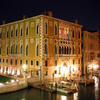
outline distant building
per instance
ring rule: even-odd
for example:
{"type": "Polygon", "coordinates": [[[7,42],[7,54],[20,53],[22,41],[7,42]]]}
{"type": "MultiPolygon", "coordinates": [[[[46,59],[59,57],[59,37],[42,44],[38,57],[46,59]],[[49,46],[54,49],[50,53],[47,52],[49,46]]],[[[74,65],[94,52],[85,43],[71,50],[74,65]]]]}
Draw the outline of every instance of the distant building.
{"type": "Polygon", "coordinates": [[[89,73],[91,73],[95,71],[96,72],[99,67],[100,52],[100,49],[99,44],[100,46],[99,41],[99,32],[93,32],[83,31],[82,34],[82,64],[83,72],[84,74],[89,73]]]}
{"type": "Polygon", "coordinates": [[[81,49],[81,30],[82,26],[81,25],[58,19],[54,18],[50,12],[50,16],[48,16],[42,15],[30,18],[25,19],[18,21],[6,24],[0,25],[0,72],[3,72],[8,74],[17,75],[23,75],[24,71],[27,75],[27,76],[34,77],[40,79],[52,78],[63,77],[72,76],[70,75],[79,74],[81,71],[81,56],[82,58],[81,49]]]}

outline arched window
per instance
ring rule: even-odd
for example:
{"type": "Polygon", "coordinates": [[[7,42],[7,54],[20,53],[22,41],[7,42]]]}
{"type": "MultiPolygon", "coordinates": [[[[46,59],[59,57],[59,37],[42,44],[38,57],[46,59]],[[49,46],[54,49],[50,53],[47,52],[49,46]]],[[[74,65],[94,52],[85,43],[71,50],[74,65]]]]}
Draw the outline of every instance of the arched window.
{"type": "Polygon", "coordinates": [[[67,55],[69,52],[69,48],[67,46],[67,55]]]}
{"type": "Polygon", "coordinates": [[[71,54],[71,47],[69,47],[69,54],[71,54]]]}
{"type": "Polygon", "coordinates": [[[64,51],[62,46],[62,54],[64,53],[63,50],[64,51]]]}
{"type": "Polygon", "coordinates": [[[21,28],[20,32],[20,36],[24,35],[23,34],[23,29],[21,28]]]}
{"type": "Polygon", "coordinates": [[[26,29],[26,35],[28,35],[28,26],[26,29]]]}
{"type": "Polygon", "coordinates": [[[74,39],[74,30],[72,30],[72,36],[74,39]]]}
{"type": "Polygon", "coordinates": [[[55,25],[55,35],[57,35],[57,25],[55,25]]]}
{"type": "Polygon", "coordinates": [[[75,50],[73,46],[73,54],[75,54],[75,50]]]}
{"type": "Polygon", "coordinates": [[[8,56],[8,47],[7,45],[6,52],[8,56]]]}
{"type": "Polygon", "coordinates": [[[57,54],[57,46],[55,44],[55,54],[57,54]]]}
{"type": "Polygon", "coordinates": [[[47,44],[45,44],[45,54],[49,53],[48,52],[47,48],[47,44]]]}
{"type": "Polygon", "coordinates": [[[45,33],[48,34],[48,26],[46,22],[45,25],[45,33]]]}
{"type": "Polygon", "coordinates": [[[13,54],[13,46],[11,46],[11,54],[13,54]]]}
{"type": "Polygon", "coordinates": [[[36,56],[39,56],[39,46],[37,44],[36,49],[36,56]]]}
{"type": "Polygon", "coordinates": [[[59,47],[59,54],[61,54],[61,47],[59,47]]]}
{"type": "Polygon", "coordinates": [[[39,32],[39,25],[37,24],[36,31],[37,35],[39,32]]]}
{"type": "Polygon", "coordinates": [[[26,56],[28,56],[28,44],[26,47],[26,56]]]}
{"type": "Polygon", "coordinates": [[[65,55],[66,53],[66,48],[65,46],[64,53],[65,55]]]}

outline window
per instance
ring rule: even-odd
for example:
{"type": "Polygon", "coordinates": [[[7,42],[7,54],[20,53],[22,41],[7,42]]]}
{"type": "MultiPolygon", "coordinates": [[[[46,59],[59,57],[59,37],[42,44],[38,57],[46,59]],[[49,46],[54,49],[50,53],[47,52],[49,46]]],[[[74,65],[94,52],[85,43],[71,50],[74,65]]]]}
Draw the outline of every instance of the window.
{"type": "Polygon", "coordinates": [[[45,30],[46,32],[44,33],[48,34],[48,26],[46,22],[45,25],[45,30]]]}
{"type": "Polygon", "coordinates": [[[47,48],[47,44],[45,44],[45,54],[49,53],[48,52],[47,48]]]}
{"type": "Polygon", "coordinates": [[[15,52],[17,55],[17,44],[16,46],[15,52]]]}
{"type": "Polygon", "coordinates": [[[57,66],[57,60],[55,60],[55,66],[57,66]]]}
{"type": "Polygon", "coordinates": [[[9,36],[9,32],[7,30],[7,39],[9,36]]]}
{"type": "Polygon", "coordinates": [[[80,53],[80,46],[79,48],[79,55],[80,53]]]}
{"type": "Polygon", "coordinates": [[[37,70],[36,73],[37,77],[39,74],[39,72],[37,70]]]}
{"type": "Polygon", "coordinates": [[[23,50],[23,46],[21,44],[20,50],[20,54],[22,54],[23,50]]]}
{"type": "Polygon", "coordinates": [[[80,65],[80,58],[78,62],[80,65]]]}
{"type": "Polygon", "coordinates": [[[20,65],[22,65],[22,60],[20,60],[20,65]]]}
{"type": "Polygon", "coordinates": [[[57,46],[55,44],[55,56],[57,53],[57,46]]]}
{"type": "Polygon", "coordinates": [[[8,56],[8,45],[6,49],[6,53],[8,56]]]}
{"type": "Polygon", "coordinates": [[[16,28],[16,38],[18,33],[18,32],[16,28]]]}
{"type": "Polygon", "coordinates": [[[0,59],[0,64],[1,62],[1,57],[0,59]]]}
{"type": "Polygon", "coordinates": [[[26,37],[28,34],[28,26],[26,29],[26,37]]]}
{"type": "Polygon", "coordinates": [[[13,46],[11,46],[11,54],[13,54],[13,46]]]}
{"type": "Polygon", "coordinates": [[[67,55],[69,52],[69,48],[67,46],[67,55]]]}
{"type": "Polygon", "coordinates": [[[36,66],[39,66],[39,61],[36,61],[36,66]]]}
{"type": "Polygon", "coordinates": [[[15,65],[17,65],[17,60],[15,60],[15,65]]]}
{"type": "Polygon", "coordinates": [[[31,67],[33,64],[33,60],[31,60],[31,67]]]}
{"type": "Polygon", "coordinates": [[[39,56],[39,46],[37,44],[36,49],[36,56],[39,56]]]}
{"type": "Polygon", "coordinates": [[[74,39],[74,29],[72,32],[72,36],[74,39]]]}
{"type": "Polygon", "coordinates": [[[36,29],[37,27],[36,32],[38,35],[39,31],[39,25],[37,23],[37,25],[36,29]]]}
{"type": "Polygon", "coordinates": [[[0,56],[1,54],[1,46],[0,48],[0,56]]]}
{"type": "Polygon", "coordinates": [[[23,29],[21,28],[20,32],[20,36],[24,35],[23,34],[23,29]]]}
{"type": "Polygon", "coordinates": [[[8,59],[6,59],[6,63],[8,63],[8,59]]]}
{"type": "Polygon", "coordinates": [[[75,60],[73,58],[73,64],[75,64],[75,60]]]}
{"type": "Polygon", "coordinates": [[[11,37],[13,37],[13,29],[11,32],[11,37]]]}
{"type": "Polygon", "coordinates": [[[48,71],[46,71],[45,74],[46,77],[48,75],[48,71]]]}
{"type": "Polygon", "coordinates": [[[61,47],[59,47],[59,54],[61,54],[61,47]]]}
{"type": "Polygon", "coordinates": [[[63,46],[62,48],[62,55],[63,53],[63,46]]]}
{"type": "Polygon", "coordinates": [[[0,40],[2,37],[2,33],[0,31],[0,40]]]}
{"type": "Polygon", "coordinates": [[[80,40],[80,31],[78,31],[78,37],[80,40]]]}
{"type": "Polygon", "coordinates": [[[65,49],[64,52],[65,55],[66,53],[66,47],[63,49],[65,49]]]}
{"type": "Polygon", "coordinates": [[[28,60],[26,60],[26,64],[28,64],[28,60]]]}
{"type": "Polygon", "coordinates": [[[4,64],[4,60],[3,58],[3,62],[4,64]]]}
{"type": "Polygon", "coordinates": [[[13,62],[11,58],[10,62],[11,66],[13,62]]]}
{"type": "Polygon", "coordinates": [[[46,59],[45,64],[46,68],[48,65],[48,61],[46,59]]]}
{"type": "Polygon", "coordinates": [[[69,39],[69,33],[67,33],[67,39],[69,39]]]}
{"type": "Polygon", "coordinates": [[[75,50],[73,46],[73,54],[75,54],[75,50]]]}
{"type": "Polygon", "coordinates": [[[57,25],[55,25],[55,35],[57,35],[57,25]]]}
{"type": "Polygon", "coordinates": [[[28,56],[28,44],[26,47],[26,56],[28,56]]]}

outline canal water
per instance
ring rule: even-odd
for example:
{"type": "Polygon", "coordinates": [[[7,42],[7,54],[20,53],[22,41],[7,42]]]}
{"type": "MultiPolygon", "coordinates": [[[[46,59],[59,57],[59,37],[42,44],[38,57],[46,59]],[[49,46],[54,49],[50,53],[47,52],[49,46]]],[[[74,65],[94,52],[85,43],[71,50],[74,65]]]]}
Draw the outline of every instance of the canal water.
{"type": "Polygon", "coordinates": [[[67,95],[66,96],[61,94],[53,94],[46,92],[38,90],[39,89],[30,88],[19,91],[13,93],[3,94],[0,95],[0,100],[100,100],[100,83],[98,79],[96,77],[95,79],[95,83],[96,83],[94,87],[93,85],[86,87],[84,86],[80,86],[79,92],[73,94],[67,95]]]}

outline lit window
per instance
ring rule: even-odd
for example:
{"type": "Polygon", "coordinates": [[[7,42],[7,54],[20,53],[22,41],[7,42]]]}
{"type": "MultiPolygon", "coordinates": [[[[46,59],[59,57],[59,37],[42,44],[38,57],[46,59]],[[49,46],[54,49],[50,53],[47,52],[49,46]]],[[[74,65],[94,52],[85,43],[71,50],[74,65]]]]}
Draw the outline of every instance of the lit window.
{"type": "Polygon", "coordinates": [[[28,56],[28,44],[26,47],[26,56],[28,56]]]}

